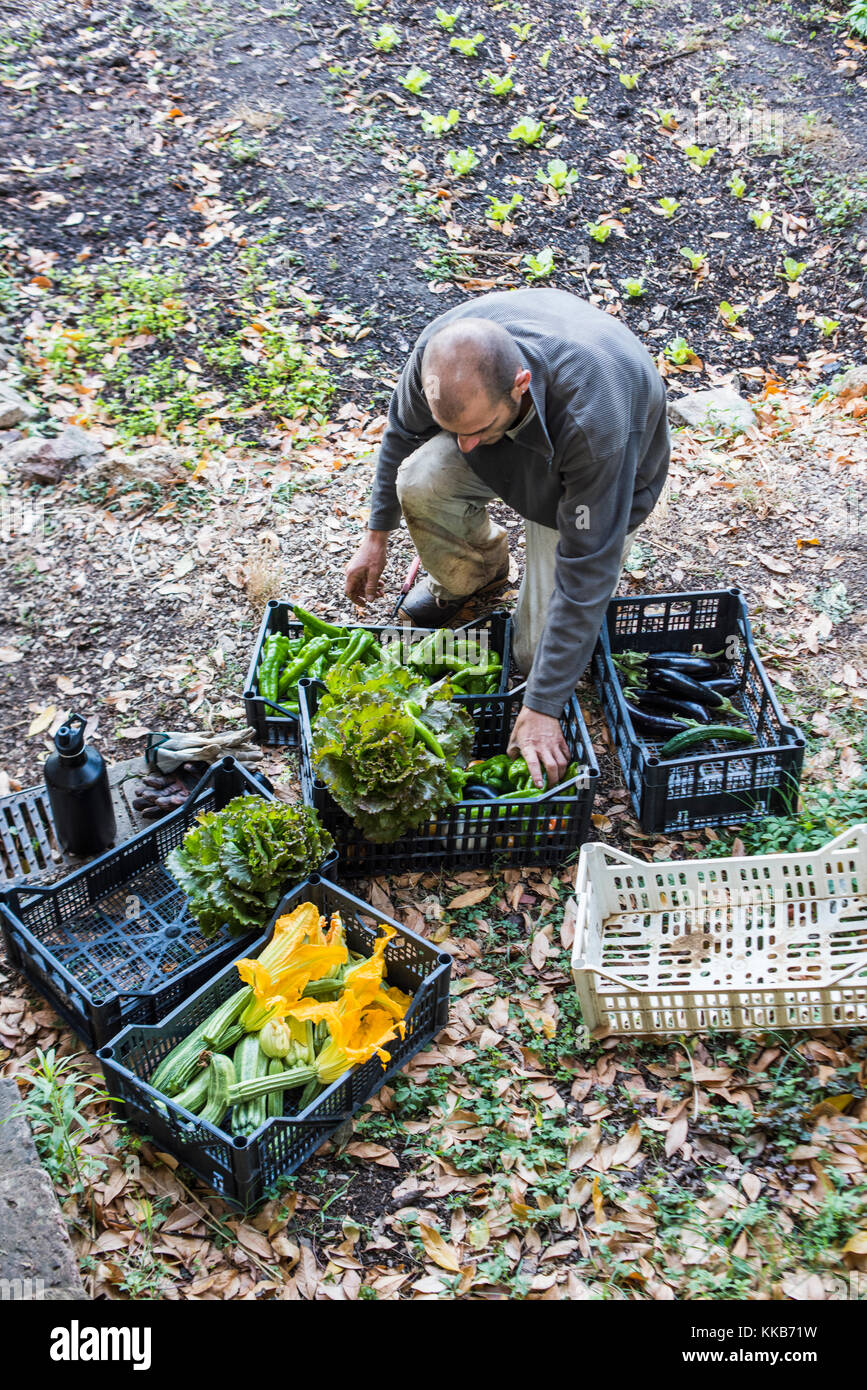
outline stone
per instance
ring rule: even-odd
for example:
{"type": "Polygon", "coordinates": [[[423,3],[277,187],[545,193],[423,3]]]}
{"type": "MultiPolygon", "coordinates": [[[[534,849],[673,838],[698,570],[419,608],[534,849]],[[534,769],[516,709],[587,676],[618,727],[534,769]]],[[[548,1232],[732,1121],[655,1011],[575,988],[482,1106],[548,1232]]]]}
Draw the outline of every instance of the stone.
{"type": "Polygon", "coordinates": [[[838,399],[844,402],[852,398],[867,395],[867,366],[854,366],[832,381],[832,388],[838,399]]]}
{"type": "Polygon", "coordinates": [[[6,384],[0,384],[0,429],[9,429],[20,423],[32,420],[37,414],[36,409],[32,406],[10,386],[6,384]]]}
{"type": "Polygon", "coordinates": [[[64,1220],[49,1176],[41,1166],[26,1118],[16,1111],[20,1096],[16,1082],[0,1077],[0,1299],[58,1301],[81,1300],[86,1298],[64,1220]]]}
{"type": "Polygon", "coordinates": [[[756,423],[754,411],[747,400],[729,387],[717,387],[709,389],[691,392],[668,403],[668,416],[672,422],[693,425],[708,425],[742,431],[752,428],[756,423]]]}
{"type": "Polygon", "coordinates": [[[68,470],[70,464],[90,461],[105,452],[105,447],[100,441],[77,426],[67,426],[58,436],[48,437],[32,435],[8,445],[0,451],[0,467],[12,466],[18,469],[24,480],[44,484],[56,483],[68,470]]]}

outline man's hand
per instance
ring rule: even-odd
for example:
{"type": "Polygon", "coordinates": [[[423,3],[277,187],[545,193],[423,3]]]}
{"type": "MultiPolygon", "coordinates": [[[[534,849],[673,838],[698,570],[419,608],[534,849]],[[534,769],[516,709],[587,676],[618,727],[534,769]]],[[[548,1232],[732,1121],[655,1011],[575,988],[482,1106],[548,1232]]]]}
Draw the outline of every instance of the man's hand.
{"type": "Polygon", "coordinates": [[[381,576],[385,566],[387,557],[388,531],[369,531],[349,562],[345,572],[345,595],[359,606],[363,606],[368,602],[383,595],[385,591],[381,576]]]}
{"type": "Polygon", "coordinates": [[[552,717],[524,707],[516,720],[507,751],[512,756],[519,753],[523,756],[536,786],[543,788],[542,767],[547,774],[549,788],[561,781],[570,761],[569,750],[561,731],[559,721],[552,717]]]}

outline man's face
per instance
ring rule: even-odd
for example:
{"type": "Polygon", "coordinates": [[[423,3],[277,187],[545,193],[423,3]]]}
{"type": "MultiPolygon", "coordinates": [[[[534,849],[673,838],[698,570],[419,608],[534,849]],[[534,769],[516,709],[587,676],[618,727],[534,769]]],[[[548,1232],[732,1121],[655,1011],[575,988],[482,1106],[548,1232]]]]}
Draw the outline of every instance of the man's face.
{"type": "Polygon", "coordinates": [[[517,420],[526,386],[516,384],[510,394],[493,403],[482,390],[477,397],[455,421],[446,421],[439,416],[435,406],[431,404],[431,414],[438,425],[448,433],[453,434],[460,450],[467,453],[479,446],[493,445],[503,438],[506,430],[512,427],[517,420]]]}

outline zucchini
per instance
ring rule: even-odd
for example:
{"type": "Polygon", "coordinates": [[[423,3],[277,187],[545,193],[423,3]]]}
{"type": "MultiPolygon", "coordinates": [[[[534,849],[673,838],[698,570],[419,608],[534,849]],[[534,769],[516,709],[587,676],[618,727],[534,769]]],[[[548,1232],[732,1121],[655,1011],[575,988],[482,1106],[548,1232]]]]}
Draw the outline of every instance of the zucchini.
{"type": "Polygon", "coordinates": [[[181,1106],[195,1114],[201,1110],[207,1101],[209,1086],[209,1073],[207,1067],[203,1067],[198,1075],[179,1093],[172,1098],[175,1104],[181,1106]]]}
{"type": "MultiPolygon", "coordinates": [[[[235,1076],[238,1084],[268,1076],[270,1059],[261,1048],[258,1033],[251,1033],[244,1036],[236,1045],[233,1055],[235,1076]]],[[[267,1119],[267,1097],[258,1097],[238,1104],[233,1110],[232,1133],[240,1137],[250,1137],[267,1119]]]]}
{"type": "Polygon", "coordinates": [[[200,1118],[217,1127],[221,1124],[230,1103],[230,1087],[235,1081],[235,1069],[231,1058],[222,1053],[216,1053],[211,1056],[208,1069],[208,1094],[207,1103],[201,1113],[200,1118]]]}
{"type": "Polygon", "coordinates": [[[712,724],[707,726],[685,730],[672,737],[660,750],[658,755],[659,759],[669,759],[711,740],[730,741],[743,744],[755,742],[752,730],[724,725],[712,724]]]}
{"type": "Polygon", "coordinates": [[[225,1035],[231,1028],[248,999],[252,996],[252,990],[247,985],[225,1001],[168,1054],[157,1067],[149,1081],[150,1086],[168,1096],[173,1097],[183,1090],[193,1076],[202,1052],[208,1050],[217,1050],[228,1044],[225,1035]]]}
{"type": "MultiPolygon", "coordinates": [[[[285,1091],[272,1091],[267,1097],[267,1114],[269,1118],[278,1117],[283,1115],[285,1091]]],[[[275,1058],[270,1061],[268,1069],[269,1075],[280,1075],[286,1068],[285,1059],[275,1058]]]]}

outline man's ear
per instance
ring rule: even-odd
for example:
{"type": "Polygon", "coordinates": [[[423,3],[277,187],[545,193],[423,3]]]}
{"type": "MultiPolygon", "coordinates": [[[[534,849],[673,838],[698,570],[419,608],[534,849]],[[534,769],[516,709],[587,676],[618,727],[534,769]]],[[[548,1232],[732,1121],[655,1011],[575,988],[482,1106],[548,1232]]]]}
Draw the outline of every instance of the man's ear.
{"type": "Polygon", "coordinates": [[[525,368],[518,371],[515,376],[513,388],[511,394],[512,398],[518,403],[529,388],[531,377],[529,370],[525,368]]]}

